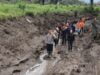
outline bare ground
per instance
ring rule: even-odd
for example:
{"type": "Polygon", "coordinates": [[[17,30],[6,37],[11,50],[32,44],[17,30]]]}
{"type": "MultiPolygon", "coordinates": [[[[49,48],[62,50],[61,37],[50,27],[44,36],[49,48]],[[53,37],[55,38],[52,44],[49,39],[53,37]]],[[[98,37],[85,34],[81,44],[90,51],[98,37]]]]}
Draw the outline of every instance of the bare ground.
{"type": "MultiPolygon", "coordinates": [[[[42,43],[43,37],[48,28],[53,27],[58,23],[56,22],[61,22],[65,21],[67,16],[69,17],[68,15],[56,14],[49,14],[51,15],[39,16],[34,16],[32,17],[28,16],[16,18],[11,19],[2,21],[0,23],[0,75],[24,75],[27,69],[28,69],[32,66],[37,63],[39,55],[43,52],[43,45],[42,43]]],[[[62,59],[57,62],[54,66],[48,65],[47,71],[45,75],[99,75],[100,69],[100,44],[95,43],[91,43],[90,34],[85,34],[83,38],[78,39],[78,36],[75,43],[76,43],[73,52],[68,53],[63,55],[64,54],[60,55],[63,56],[62,59]]],[[[67,50],[66,48],[62,48],[62,49],[67,50]]],[[[52,61],[49,63],[52,64],[52,61]]]]}
{"type": "Polygon", "coordinates": [[[100,69],[100,57],[99,53],[100,51],[100,47],[99,45],[95,43],[95,44],[92,43],[91,45],[89,42],[89,37],[83,37],[80,41],[80,39],[77,40],[79,44],[75,45],[79,48],[74,47],[73,51],[71,52],[67,52],[67,54],[63,54],[68,50],[64,48],[62,48],[65,52],[62,54],[60,55],[63,56],[55,65],[51,67],[52,62],[51,61],[47,67],[47,70],[45,75],[99,75],[100,69]],[[86,43],[83,43],[84,42],[86,43]]]}
{"type": "Polygon", "coordinates": [[[23,17],[13,18],[6,20],[1,20],[0,23],[0,75],[23,75],[27,69],[31,67],[31,66],[35,64],[37,59],[41,53],[43,49],[42,47],[43,47],[42,41],[43,39],[44,34],[47,30],[49,28],[55,26],[56,23],[57,25],[57,22],[61,22],[66,19],[66,15],[58,14],[60,15],[54,14],[56,15],[53,14],[46,16],[32,16],[34,17],[27,16],[23,17]]]}

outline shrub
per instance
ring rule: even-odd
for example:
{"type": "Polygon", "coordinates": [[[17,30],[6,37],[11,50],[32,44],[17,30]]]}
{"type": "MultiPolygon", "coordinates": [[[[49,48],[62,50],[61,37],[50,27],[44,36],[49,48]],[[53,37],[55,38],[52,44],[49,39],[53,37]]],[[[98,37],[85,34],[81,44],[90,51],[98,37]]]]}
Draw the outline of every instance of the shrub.
{"type": "Polygon", "coordinates": [[[30,16],[32,16],[33,18],[34,15],[32,11],[27,11],[25,14],[25,15],[30,16]]]}
{"type": "Polygon", "coordinates": [[[94,10],[90,9],[90,7],[85,7],[83,10],[83,12],[88,13],[90,13],[94,10]]]}
{"type": "Polygon", "coordinates": [[[19,8],[24,11],[25,11],[26,7],[26,5],[24,4],[19,4],[18,8],[19,8]]]}
{"type": "Polygon", "coordinates": [[[8,7],[7,9],[6,7],[3,12],[6,13],[10,12],[9,11],[8,7]]]}
{"type": "Polygon", "coordinates": [[[98,16],[99,11],[100,12],[99,8],[97,8],[91,9],[90,7],[86,7],[83,9],[83,13],[90,13],[94,15],[94,16],[98,16]]]}

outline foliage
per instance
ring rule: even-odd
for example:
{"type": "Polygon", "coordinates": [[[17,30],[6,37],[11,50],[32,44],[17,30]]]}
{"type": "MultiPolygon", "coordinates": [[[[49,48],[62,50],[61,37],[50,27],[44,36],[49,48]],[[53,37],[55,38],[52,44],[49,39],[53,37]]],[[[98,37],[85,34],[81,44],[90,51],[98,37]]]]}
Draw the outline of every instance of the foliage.
{"type": "Polygon", "coordinates": [[[100,7],[98,6],[97,6],[92,9],[91,9],[90,5],[89,7],[86,6],[83,10],[82,12],[85,13],[90,13],[94,15],[94,16],[98,16],[98,14],[100,11],[100,7]]]}
{"type": "Polygon", "coordinates": [[[24,4],[19,4],[18,6],[20,9],[24,11],[26,7],[26,5],[24,4]]]}
{"type": "Polygon", "coordinates": [[[0,0],[0,2],[8,2],[12,3],[25,2],[38,3],[42,4],[40,3],[51,4],[58,4],[56,3],[67,4],[65,5],[70,4],[83,4],[85,3],[79,0],[0,0]]]}
{"type": "MultiPolygon", "coordinates": [[[[48,14],[46,13],[62,13],[72,11],[77,11],[75,10],[79,11],[82,11],[84,8],[84,6],[80,5],[55,5],[51,4],[45,5],[36,4],[24,3],[18,3],[14,4],[8,3],[0,3],[0,18],[14,17],[26,15],[26,14],[31,15],[48,14]]],[[[100,6],[96,6],[95,8],[96,10],[100,10],[100,6]]],[[[85,9],[86,11],[88,10],[86,9],[85,9]]]]}
{"type": "Polygon", "coordinates": [[[32,16],[34,16],[33,12],[31,11],[29,11],[25,13],[25,15],[32,16]]]}
{"type": "Polygon", "coordinates": [[[26,3],[22,4],[24,3],[20,4],[22,3],[13,4],[7,3],[9,4],[1,3],[0,4],[0,17],[4,18],[2,17],[16,16],[20,16],[24,15],[28,12],[29,13],[30,12],[34,14],[34,15],[39,14],[47,13],[60,12],[68,12],[66,11],[81,9],[81,7],[75,6],[70,6],[72,5],[67,6],[63,5],[49,5],[51,4],[47,5],[33,4],[26,4],[28,3],[24,4],[26,3]],[[24,14],[23,12],[24,10],[24,14]]]}

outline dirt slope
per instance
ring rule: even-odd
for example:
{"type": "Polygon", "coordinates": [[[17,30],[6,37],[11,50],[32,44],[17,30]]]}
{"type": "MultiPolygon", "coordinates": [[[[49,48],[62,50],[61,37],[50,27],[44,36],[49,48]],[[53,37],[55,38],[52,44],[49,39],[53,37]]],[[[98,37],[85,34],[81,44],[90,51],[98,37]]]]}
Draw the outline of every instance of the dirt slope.
{"type": "MultiPolygon", "coordinates": [[[[42,75],[99,75],[100,67],[100,54],[99,56],[100,50],[100,42],[98,43],[95,42],[100,40],[99,38],[99,40],[95,40],[95,41],[94,43],[91,39],[91,33],[85,33],[83,37],[78,37],[77,35],[76,40],[74,44],[74,47],[72,52],[68,52],[67,47],[58,45],[57,49],[61,49],[62,51],[60,55],[59,53],[56,57],[58,58],[53,58],[46,61],[45,60],[41,63],[39,64],[42,65],[37,67],[37,68],[30,70],[31,71],[27,74],[25,75],[33,75],[37,74],[42,75]],[[43,68],[40,67],[42,66],[43,68]],[[42,74],[41,72],[42,70],[42,74]],[[39,70],[41,71],[38,71],[39,70]]],[[[90,22],[86,22],[86,24],[88,23],[90,22]]]]}
{"type": "Polygon", "coordinates": [[[5,20],[0,21],[0,75],[21,75],[26,72],[23,71],[25,71],[31,66],[35,64],[37,59],[41,52],[40,51],[42,47],[42,43],[41,43],[43,39],[43,35],[46,31],[48,27],[49,28],[55,26],[56,23],[57,25],[57,22],[61,22],[65,20],[66,20],[66,15],[58,14],[60,15],[56,14],[49,14],[51,15],[44,16],[40,15],[42,16],[35,16],[31,17],[29,16],[21,17],[5,20]]]}
{"type": "MultiPolygon", "coordinates": [[[[32,66],[38,62],[38,59],[37,59],[42,52],[43,48],[42,50],[43,45],[42,43],[43,37],[48,28],[54,27],[57,23],[58,22],[62,22],[66,21],[66,19],[71,15],[61,14],[50,14],[46,15],[34,16],[32,17],[28,16],[16,18],[11,19],[2,21],[0,21],[0,75],[24,75],[24,74],[28,68],[29,69],[32,66]]],[[[49,73],[49,69],[46,74],[47,75],[68,75],[67,73],[71,73],[69,75],[96,75],[95,73],[95,72],[98,73],[97,75],[99,75],[100,66],[99,68],[100,63],[99,58],[100,57],[99,54],[100,47],[98,44],[94,43],[90,45],[89,45],[91,41],[89,42],[90,39],[88,33],[87,36],[89,37],[86,37],[86,36],[81,39],[80,38],[77,42],[76,40],[77,46],[73,52],[68,54],[63,57],[61,61],[57,62],[58,63],[54,66],[56,67],[50,67],[53,68],[49,73]],[[95,67],[94,66],[95,63],[95,65],[97,70],[94,70],[93,74],[87,74],[85,71],[91,72],[89,71],[91,70],[87,71],[89,70],[85,67],[89,66],[88,69],[92,68],[91,66],[95,67]],[[81,69],[83,70],[84,67],[84,70],[83,72],[82,70],[81,73],[75,74],[76,72],[80,72],[80,70],[79,68],[83,68],[81,69]],[[73,68],[75,65],[75,71],[73,68]],[[66,72],[69,71],[70,70],[70,72],[66,72]],[[72,73],[75,72],[74,74],[72,73]],[[71,69],[69,69],[70,67],[71,69]],[[85,40],[87,41],[84,41],[85,40]],[[96,62],[93,62],[94,61],[96,62]],[[69,70],[66,70],[67,69],[69,70]]]]}
{"type": "Polygon", "coordinates": [[[79,44],[75,45],[79,48],[76,48],[74,45],[74,48],[72,52],[67,52],[67,54],[63,54],[67,51],[67,49],[62,47],[62,51],[63,49],[64,53],[60,55],[64,57],[60,58],[62,59],[60,60],[53,66],[52,67],[49,65],[53,64],[51,63],[47,66],[47,70],[45,75],[99,75],[100,69],[100,54],[99,56],[100,50],[100,45],[96,44],[97,43],[93,44],[90,44],[89,41],[89,37],[83,37],[83,38],[79,40],[79,39],[77,40],[79,44]],[[80,43],[83,42],[85,43],[80,43]]]}

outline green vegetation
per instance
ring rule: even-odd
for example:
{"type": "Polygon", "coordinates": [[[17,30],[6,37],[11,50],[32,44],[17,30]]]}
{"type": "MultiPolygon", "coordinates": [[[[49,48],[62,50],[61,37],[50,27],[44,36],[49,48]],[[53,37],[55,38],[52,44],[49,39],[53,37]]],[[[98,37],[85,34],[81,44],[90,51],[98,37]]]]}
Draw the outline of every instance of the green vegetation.
{"type": "Polygon", "coordinates": [[[39,14],[49,13],[58,12],[64,12],[72,10],[76,10],[82,8],[82,7],[75,6],[74,8],[74,6],[70,6],[58,5],[59,6],[55,5],[47,5],[33,4],[28,4],[22,3],[24,4],[19,3],[17,4],[0,4],[0,18],[11,17],[18,16],[22,16],[28,13],[33,13],[34,15],[39,14]]]}
{"type": "MultiPolygon", "coordinates": [[[[49,5],[51,4],[47,5],[34,4],[24,3],[18,3],[14,4],[8,3],[9,4],[5,3],[7,4],[3,3],[0,3],[0,18],[2,19],[3,18],[12,17],[23,16],[27,14],[31,14],[35,15],[40,14],[53,13],[57,13],[57,12],[61,13],[69,11],[75,11],[76,10],[81,11],[84,7],[85,6],[75,5],[52,5],[54,4],[49,5]]],[[[100,10],[99,7],[96,7],[96,9],[100,10]]]]}
{"type": "Polygon", "coordinates": [[[70,5],[75,4],[79,4],[77,5],[82,4],[83,4],[85,3],[79,0],[0,0],[0,2],[12,3],[25,2],[29,3],[27,2],[32,3],[45,4],[58,4],[58,3],[67,5],[72,4],[70,5]]]}

